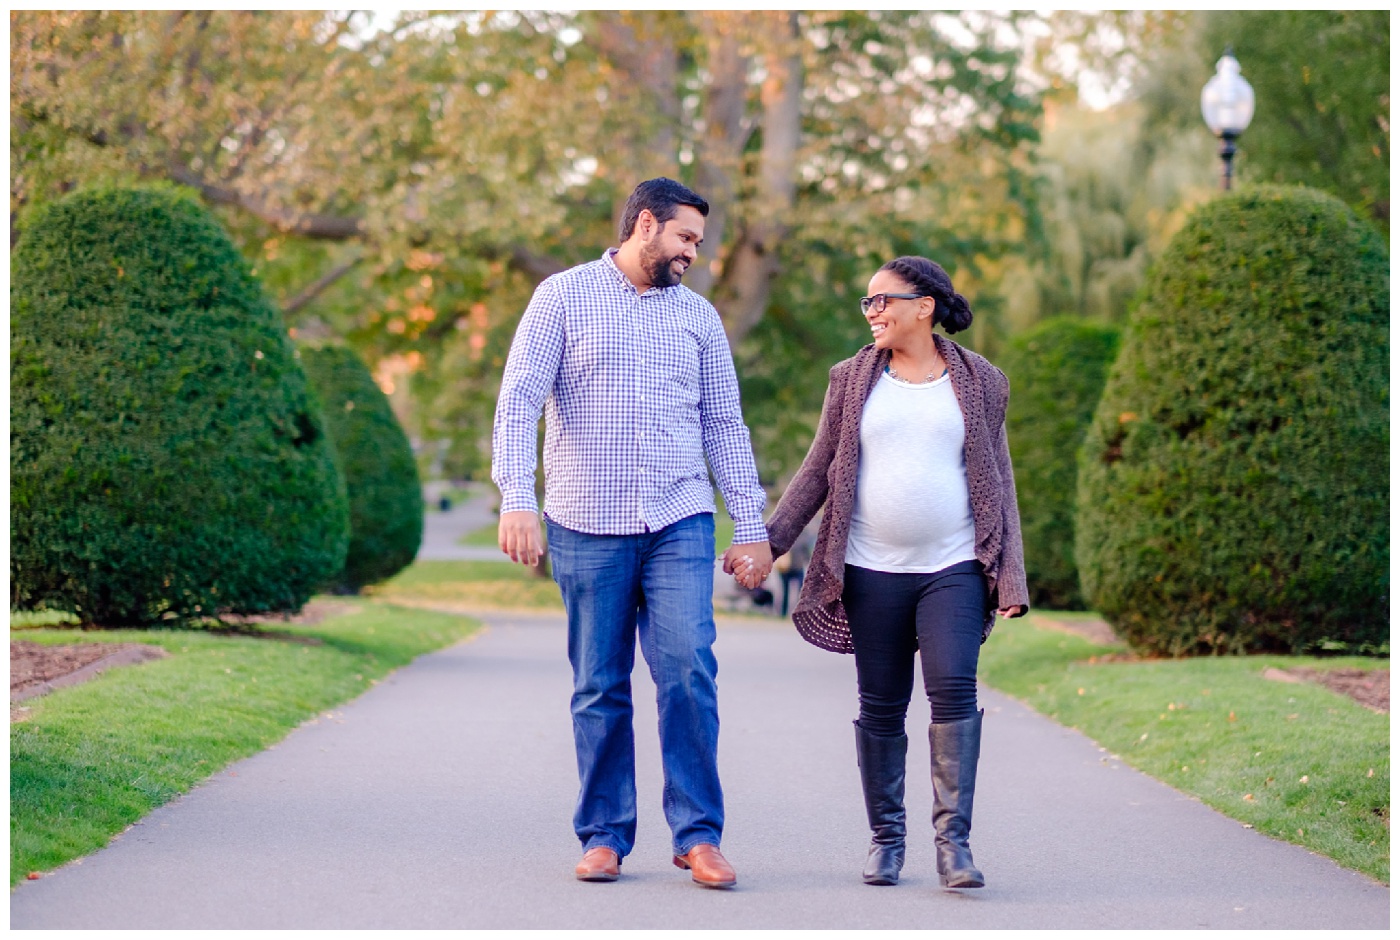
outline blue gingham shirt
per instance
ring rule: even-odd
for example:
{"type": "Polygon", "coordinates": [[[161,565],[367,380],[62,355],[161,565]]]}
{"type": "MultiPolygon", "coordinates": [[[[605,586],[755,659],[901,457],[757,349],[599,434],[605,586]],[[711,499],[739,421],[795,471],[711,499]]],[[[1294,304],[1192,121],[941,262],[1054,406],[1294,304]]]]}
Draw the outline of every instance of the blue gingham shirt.
{"type": "Polygon", "coordinates": [[[717,311],[707,300],[682,285],[638,291],[615,264],[611,248],[600,259],[552,276],[539,285],[519,324],[506,364],[494,420],[492,477],[502,494],[501,512],[535,511],[536,431],[542,407],[545,413],[545,515],[556,524],[584,533],[619,535],[655,531],[690,515],[717,510],[706,458],[735,524],[734,542],[741,544],[768,540],[762,517],[767,499],[758,479],[728,343],[717,311]]]}

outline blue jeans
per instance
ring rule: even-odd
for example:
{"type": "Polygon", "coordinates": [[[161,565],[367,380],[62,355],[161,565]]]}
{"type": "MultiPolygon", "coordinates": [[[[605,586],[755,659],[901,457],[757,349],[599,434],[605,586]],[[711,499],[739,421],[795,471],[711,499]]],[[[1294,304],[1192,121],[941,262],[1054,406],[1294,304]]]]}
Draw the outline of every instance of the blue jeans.
{"type": "Polygon", "coordinates": [[[685,518],[656,532],[623,536],[582,534],[547,521],[548,547],[554,577],[560,588],[568,618],[568,652],[575,679],[571,707],[580,786],[573,824],[585,851],[602,845],[625,857],[634,845],[637,819],[631,675],[638,636],[656,688],[664,782],[663,803],[676,854],[684,854],[700,843],[719,845],[723,822],[723,801],[717,767],[718,718],[712,599],[715,550],[713,515],[706,513],[685,518]]]}

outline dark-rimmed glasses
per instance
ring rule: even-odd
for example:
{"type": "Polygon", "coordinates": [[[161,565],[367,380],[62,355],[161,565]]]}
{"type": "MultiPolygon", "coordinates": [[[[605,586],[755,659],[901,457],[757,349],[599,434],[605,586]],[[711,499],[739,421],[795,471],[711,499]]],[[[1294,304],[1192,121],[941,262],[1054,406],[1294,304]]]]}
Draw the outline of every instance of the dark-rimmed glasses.
{"type": "Polygon", "coordinates": [[[859,302],[862,314],[866,314],[873,308],[876,313],[882,313],[886,307],[887,299],[920,299],[928,295],[909,293],[879,293],[871,296],[862,297],[859,302]]]}

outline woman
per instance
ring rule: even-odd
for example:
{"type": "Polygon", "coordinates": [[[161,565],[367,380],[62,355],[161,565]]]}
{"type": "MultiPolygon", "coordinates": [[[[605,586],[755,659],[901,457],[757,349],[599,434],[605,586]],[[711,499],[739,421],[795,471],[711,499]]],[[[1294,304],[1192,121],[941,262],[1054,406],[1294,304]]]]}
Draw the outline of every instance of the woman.
{"type": "MultiPolygon", "coordinates": [[[[767,525],[774,558],[786,552],[819,509],[826,507],[793,619],[803,638],[825,649],[855,654],[860,710],[855,724],[858,760],[873,838],[862,878],[871,885],[894,885],[903,863],[905,838],[904,785],[907,739],[904,731],[917,651],[931,710],[929,730],[937,867],[943,887],[983,887],[968,844],[982,721],[975,694],[979,648],[992,629],[994,611],[1011,618],[1026,613],[1028,602],[1015,490],[1003,422],[1010,388],[1005,376],[986,359],[931,331],[939,324],[950,334],[969,327],[973,313],[940,265],[921,257],[900,257],[885,264],[872,278],[861,306],[875,341],[832,369],[819,427],[808,455],[767,525]]],[[[743,579],[752,568],[741,559],[734,574],[743,579]]]]}

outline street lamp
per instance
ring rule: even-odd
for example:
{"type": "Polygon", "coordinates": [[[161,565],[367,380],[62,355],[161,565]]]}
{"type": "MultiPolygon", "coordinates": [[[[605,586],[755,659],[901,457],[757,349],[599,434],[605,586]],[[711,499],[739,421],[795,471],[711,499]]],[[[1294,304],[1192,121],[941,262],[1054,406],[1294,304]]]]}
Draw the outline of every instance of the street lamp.
{"type": "Polygon", "coordinates": [[[1204,86],[1201,96],[1201,107],[1203,118],[1212,132],[1221,139],[1220,155],[1223,162],[1222,186],[1225,191],[1231,190],[1232,170],[1232,159],[1236,151],[1234,142],[1250,123],[1254,110],[1254,93],[1248,82],[1242,77],[1239,63],[1233,55],[1232,48],[1227,46],[1225,53],[1217,62],[1216,73],[1204,86]]]}

